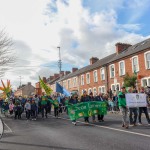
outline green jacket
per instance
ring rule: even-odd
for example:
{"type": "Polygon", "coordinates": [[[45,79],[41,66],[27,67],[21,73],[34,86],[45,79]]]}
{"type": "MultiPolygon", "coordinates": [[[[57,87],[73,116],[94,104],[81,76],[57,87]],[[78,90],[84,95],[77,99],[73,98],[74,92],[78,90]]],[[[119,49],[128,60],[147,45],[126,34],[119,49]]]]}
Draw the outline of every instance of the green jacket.
{"type": "Polygon", "coordinates": [[[59,103],[57,99],[53,100],[53,102],[54,108],[58,108],[59,107],[59,103]]]}
{"type": "Polygon", "coordinates": [[[126,107],[126,103],[125,94],[121,92],[118,94],[118,105],[122,107],[126,107]]]}
{"type": "Polygon", "coordinates": [[[46,96],[42,96],[41,99],[41,105],[47,105],[47,97],[46,96]]]}

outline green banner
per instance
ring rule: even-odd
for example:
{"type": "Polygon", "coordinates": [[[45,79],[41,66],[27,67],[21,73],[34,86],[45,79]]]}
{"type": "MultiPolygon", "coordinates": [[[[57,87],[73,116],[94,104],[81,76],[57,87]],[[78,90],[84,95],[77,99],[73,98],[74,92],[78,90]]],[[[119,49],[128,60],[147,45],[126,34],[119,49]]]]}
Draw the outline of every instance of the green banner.
{"type": "Polygon", "coordinates": [[[67,106],[68,110],[68,113],[71,120],[75,120],[79,118],[86,117],[88,117],[99,114],[102,115],[108,114],[107,113],[107,106],[106,102],[102,102],[92,101],[93,102],[88,102],[80,103],[73,105],[69,105],[67,106]]]}

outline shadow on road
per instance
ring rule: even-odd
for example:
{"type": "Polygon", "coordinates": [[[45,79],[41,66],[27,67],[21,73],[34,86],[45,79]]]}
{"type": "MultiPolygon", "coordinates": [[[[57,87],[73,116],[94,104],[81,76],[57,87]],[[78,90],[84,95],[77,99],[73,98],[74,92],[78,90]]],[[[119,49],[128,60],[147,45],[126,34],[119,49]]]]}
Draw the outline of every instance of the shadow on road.
{"type": "Polygon", "coordinates": [[[23,143],[15,142],[1,141],[0,142],[0,143],[9,144],[17,145],[28,146],[38,147],[45,148],[51,148],[55,149],[68,150],[68,149],[71,150],[84,150],[84,149],[70,148],[63,147],[53,146],[44,145],[32,144],[23,143]]]}

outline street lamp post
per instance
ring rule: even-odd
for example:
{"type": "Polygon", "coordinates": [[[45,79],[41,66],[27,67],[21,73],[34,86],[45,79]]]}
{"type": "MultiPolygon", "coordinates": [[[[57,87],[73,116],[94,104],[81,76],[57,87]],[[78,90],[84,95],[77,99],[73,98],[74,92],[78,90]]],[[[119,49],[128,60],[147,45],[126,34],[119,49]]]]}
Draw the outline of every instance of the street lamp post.
{"type": "Polygon", "coordinates": [[[56,47],[59,49],[59,56],[58,65],[60,73],[61,73],[62,62],[61,59],[60,47],[56,47]]]}

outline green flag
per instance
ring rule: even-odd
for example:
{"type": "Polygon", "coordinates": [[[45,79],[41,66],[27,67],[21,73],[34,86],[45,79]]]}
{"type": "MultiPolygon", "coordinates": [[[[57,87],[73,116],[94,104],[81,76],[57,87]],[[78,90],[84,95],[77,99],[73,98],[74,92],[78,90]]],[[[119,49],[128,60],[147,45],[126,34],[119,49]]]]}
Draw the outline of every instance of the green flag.
{"type": "Polygon", "coordinates": [[[73,105],[68,105],[68,113],[71,120],[75,120],[79,118],[86,117],[88,117],[99,114],[99,115],[103,115],[107,114],[107,106],[106,102],[100,102],[95,101],[91,102],[88,102],[80,103],[73,105]]]}
{"type": "Polygon", "coordinates": [[[39,75],[39,79],[41,87],[44,89],[47,95],[51,95],[51,94],[53,90],[45,84],[45,83],[40,77],[39,75]]]}

